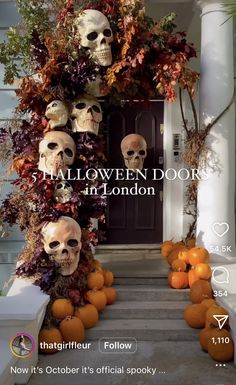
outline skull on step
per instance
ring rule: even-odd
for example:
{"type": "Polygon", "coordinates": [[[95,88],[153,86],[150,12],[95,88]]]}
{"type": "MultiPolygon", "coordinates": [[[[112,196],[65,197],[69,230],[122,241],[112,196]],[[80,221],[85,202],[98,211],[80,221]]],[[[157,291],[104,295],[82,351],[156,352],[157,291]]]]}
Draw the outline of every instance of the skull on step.
{"type": "Polygon", "coordinates": [[[50,222],[44,226],[42,230],[44,249],[47,254],[59,265],[59,271],[61,275],[66,276],[73,274],[76,269],[77,269],[80,258],[81,240],[81,229],[78,223],[73,219],[69,217],[61,216],[57,222],[50,222]]]}

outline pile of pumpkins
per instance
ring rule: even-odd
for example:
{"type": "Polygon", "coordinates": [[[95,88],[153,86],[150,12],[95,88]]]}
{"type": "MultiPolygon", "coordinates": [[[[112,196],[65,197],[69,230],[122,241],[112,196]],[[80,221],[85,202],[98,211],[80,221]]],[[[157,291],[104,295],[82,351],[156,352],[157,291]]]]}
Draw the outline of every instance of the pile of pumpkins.
{"type": "Polygon", "coordinates": [[[217,305],[216,301],[213,297],[213,293],[210,281],[212,273],[210,265],[208,264],[209,258],[209,253],[205,248],[195,247],[195,241],[192,239],[185,243],[181,241],[176,243],[172,241],[165,241],[162,245],[162,254],[167,260],[172,270],[169,275],[168,280],[170,286],[175,289],[185,289],[190,287],[190,299],[192,303],[184,310],[184,319],[191,328],[202,329],[199,335],[199,340],[203,351],[208,352],[212,359],[222,362],[232,361],[234,356],[234,346],[232,337],[230,331],[228,320],[222,329],[219,329],[218,321],[213,317],[216,315],[228,316],[228,312],[222,307],[217,305]]]}
{"type": "MultiPolygon", "coordinates": [[[[112,286],[114,281],[114,277],[112,271],[103,270],[100,262],[94,259],[94,271],[88,274],[87,280],[86,305],[79,307],[74,307],[70,299],[66,298],[60,298],[55,300],[51,305],[51,311],[53,318],[59,322],[59,327],[53,326],[41,329],[39,336],[39,347],[40,347],[40,343],[55,344],[53,343],[72,342],[82,343],[85,339],[85,330],[95,326],[99,319],[99,314],[106,306],[114,303],[118,297],[116,291],[112,286]]],[[[55,347],[51,348],[39,348],[42,353],[54,353],[59,350],[55,347]]]]}
{"type": "Polygon", "coordinates": [[[191,239],[184,243],[183,241],[175,243],[172,241],[165,241],[162,245],[162,254],[167,260],[172,270],[168,277],[168,281],[170,286],[175,289],[185,289],[192,286],[197,280],[202,279],[206,281],[209,281],[211,277],[211,269],[208,263],[209,259],[209,255],[208,251],[204,248],[199,247],[195,247],[195,240],[191,239]]]}

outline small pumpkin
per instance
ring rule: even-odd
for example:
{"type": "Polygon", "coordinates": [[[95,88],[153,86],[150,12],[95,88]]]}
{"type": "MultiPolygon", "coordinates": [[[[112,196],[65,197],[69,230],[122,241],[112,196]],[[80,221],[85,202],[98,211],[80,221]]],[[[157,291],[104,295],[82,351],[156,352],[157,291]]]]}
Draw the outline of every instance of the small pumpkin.
{"type": "Polygon", "coordinates": [[[92,265],[95,271],[96,270],[102,272],[102,266],[101,262],[95,259],[92,261],[92,265]]]}
{"type": "Polygon", "coordinates": [[[81,320],[78,318],[74,316],[69,316],[60,322],[59,328],[62,335],[64,341],[69,342],[76,342],[80,343],[84,341],[85,339],[85,331],[84,326],[81,320]]]}
{"type": "Polygon", "coordinates": [[[189,239],[186,241],[186,246],[190,248],[191,248],[195,247],[196,243],[196,240],[193,238],[189,239]]]}
{"type": "Polygon", "coordinates": [[[70,300],[65,298],[59,298],[61,299],[56,299],[53,303],[51,309],[53,317],[54,317],[57,319],[61,320],[67,317],[68,316],[72,316],[74,312],[74,308],[70,300]]]}
{"type": "Polygon", "coordinates": [[[225,329],[212,329],[208,343],[208,352],[212,359],[219,362],[225,362],[232,361],[234,357],[234,346],[230,332],[225,329]],[[225,343],[225,338],[229,338],[229,343],[225,343]],[[211,340],[214,336],[215,340],[211,340]]]}
{"type": "Polygon", "coordinates": [[[114,281],[114,276],[112,272],[110,271],[106,271],[106,269],[103,273],[104,277],[104,285],[108,287],[112,286],[114,281]]]}
{"type": "Polygon", "coordinates": [[[189,283],[190,289],[194,283],[199,280],[198,276],[196,275],[195,270],[193,267],[190,271],[189,269],[188,276],[189,283]]]}
{"type": "Polygon", "coordinates": [[[224,316],[225,314],[227,317],[228,313],[223,307],[216,305],[212,305],[208,310],[206,316],[206,321],[211,325],[218,327],[218,322],[214,317],[214,315],[220,315],[224,316]]]}
{"type": "Polygon", "coordinates": [[[189,262],[192,266],[195,266],[200,263],[207,263],[209,260],[209,255],[208,251],[204,248],[200,247],[193,247],[195,248],[191,248],[188,252],[188,256],[189,262]]]}
{"type": "Polygon", "coordinates": [[[104,278],[102,273],[98,271],[94,272],[92,272],[88,274],[87,279],[87,285],[89,289],[98,289],[98,290],[102,288],[104,284],[104,278]]]}
{"type": "Polygon", "coordinates": [[[40,352],[49,354],[57,352],[59,350],[55,347],[51,348],[41,348],[40,345],[41,343],[54,344],[54,343],[58,344],[63,342],[62,336],[59,330],[55,327],[52,327],[48,329],[45,328],[40,330],[38,338],[39,348],[40,352]]]}
{"type": "Polygon", "coordinates": [[[180,251],[186,250],[186,247],[182,245],[178,245],[180,246],[175,247],[170,253],[167,258],[167,260],[170,266],[171,266],[171,265],[176,258],[177,260],[180,251]]]}
{"type": "Polygon", "coordinates": [[[184,314],[184,318],[190,327],[195,328],[203,328],[205,324],[206,313],[207,311],[206,307],[200,304],[191,304],[185,309],[184,314]]]}
{"type": "Polygon", "coordinates": [[[112,304],[116,301],[117,297],[117,293],[115,289],[111,287],[105,287],[101,290],[105,293],[107,300],[107,305],[111,305],[112,304]]]}
{"type": "Polygon", "coordinates": [[[90,304],[86,304],[85,306],[82,306],[75,309],[75,311],[74,316],[79,318],[82,322],[85,328],[86,329],[91,328],[95,326],[99,318],[98,310],[97,309],[94,305],[90,304]]]}
{"type": "Polygon", "coordinates": [[[194,303],[200,303],[205,299],[213,298],[212,297],[212,289],[210,284],[208,281],[200,279],[193,283],[190,289],[190,298],[193,304],[194,303]]]}
{"type": "Polygon", "coordinates": [[[188,274],[185,272],[171,272],[168,277],[168,281],[170,286],[175,289],[184,289],[188,287],[188,274]]]}
{"type": "Polygon", "coordinates": [[[199,279],[203,279],[207,280],[211,278],[212,272],[211,267],[206,263],[200,263],[195,266],[195,272],[199,279]]]}
{"type": "Polygon", "coordinates": [[[201,302],[201,304],[207,307],[208,310],[211,306],[216,305],[216,303],[215,299],[211,298],[210,299],[206,299],[201,302]]]}
{"type": "Polygon", "coordinates": [[[173,249],[174,249],[175,245],[173,241],[169,240],[170,241],[164,241],[161,247],[161,253],[163,257],[167,257],[173,249]]]}
{"type": "Polygon", "coordinates": [[[206,327],[203,329],[202,329],[199,335],[199,341],[201,346],[203,350],[203,351],[208,352],[208,344],[209,340],[211,337],[212,328],[206,327]]]}
{"type": "Polygon", "coordinates": [[[96,307],[98,311],[102,311],[105,307],[107,303],[107,298],[104,292],[100,290],[89,290],[86,294],[87,300],[96,307]]]}
{"type": "Polygon", "coordinates": [[[185,272],[187,268],[187,267],[186,263],[182,260],[178,259],[175,259],[172,263],[171,267],[172,269],[172,270],[176,271],[185,272]]]}
{"type": "Polygon", "coordinates": [[[188,248],[184,248],[180,250],[178,254],[178,259],[183,261],[187,264],[189,264],[188,255],[189,248],[188,250],[188,248]]]}

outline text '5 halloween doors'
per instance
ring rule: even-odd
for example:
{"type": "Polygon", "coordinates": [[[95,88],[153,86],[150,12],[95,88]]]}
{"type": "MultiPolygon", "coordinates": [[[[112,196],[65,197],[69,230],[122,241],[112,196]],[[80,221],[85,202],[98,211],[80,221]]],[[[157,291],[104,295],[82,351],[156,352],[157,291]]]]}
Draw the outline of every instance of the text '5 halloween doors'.
{"type": "Polygon", "coordinates": [[[107,221],[106,226],[106,243],[111,244],[143,244],[158,243],[162,241],[163,215],[163,180],[157,181],[152,180],[152,169],[163,168],[163,137],[162,129],[164,109],[164,104],[163,100],[155,100],[148,103],[135,102],[131,104],[126,103],[124,107],[113,107],[104,112],[104,119],[107,129],[107,168],[125,168],[124,159],[121,152],[120,143],[125,136],[132,133],[140,134],[145,138],[147,145],[147,156],[144,161],[144,168],[149,170],[147,180],[131,181],[118,181],[114,180],[109,184],[111,188],[116,187],[120,188],[125,187],[131,188],[136,182],[139,187],[143,187],[148,191],[150,191],[149,187],[154,187],[155,191],[155,195],[112,195],[108,197],[107,221]]]}

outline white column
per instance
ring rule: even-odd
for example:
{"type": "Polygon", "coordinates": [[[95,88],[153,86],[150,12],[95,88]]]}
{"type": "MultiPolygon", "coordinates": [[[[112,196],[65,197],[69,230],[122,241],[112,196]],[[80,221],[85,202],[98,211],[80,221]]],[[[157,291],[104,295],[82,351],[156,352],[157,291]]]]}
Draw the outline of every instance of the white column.
{"type": "MultiPolygon", "coordinates": [[[[219,250],[211,251],[211,262],[224,261],[225,258],[236,257],[235,250],[235,199],[234,195],[235,189],[235,109],[233,104],[230,108],[215,126],[213,126],[207,139],[207,143],[211,152],[207,172],[209,176],[208,180],[200,182],[198,196],[198,206],[199,214],[197,224],[197,245],[206,247],[209,250],[218,246],[219,250]],[[213,226],[216,222],[223,225],[215,225],[215,230],[221,235],[227,227],[221,223],[227,223],[230,230],[221,237],[214,232],[213,226]],[[224,252],[224,246],[230,246],[232,250],[224,252]]],[[[201,125],[218,116],[221,112],[229,103],[232,98],[234,90],[233,51],[233,22],[232,18],[226,22],[228,17],[222,4],[224,0],[197,1],[202,10],[201,21],[202,19],[201,40],[201,69],[200,92],[200,119],[201,125]]]]}

